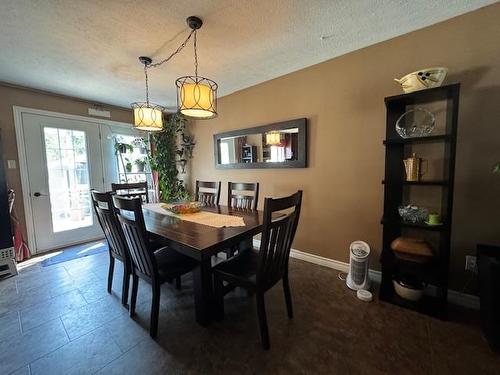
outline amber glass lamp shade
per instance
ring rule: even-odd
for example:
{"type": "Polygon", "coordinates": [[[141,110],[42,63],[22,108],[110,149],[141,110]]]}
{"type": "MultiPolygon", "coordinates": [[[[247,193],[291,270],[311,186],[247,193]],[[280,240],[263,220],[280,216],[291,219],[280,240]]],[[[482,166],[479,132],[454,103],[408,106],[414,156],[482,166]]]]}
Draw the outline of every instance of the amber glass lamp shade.
{"type": "Polygon", "coordinates": [[[280,145],[281,143],[281,137],[279,132],[277,131],[272,131],[267,133],[266,134],[266,144],[271,145],[280,145]]]}
{"type": "Polygon", "coordinates": [[[206,78],[195,76],[186,76],[176,79],[178,108],[181,113],[186,117],[196,119],[210,119],[217,116],[217,84],[213,81],[206,78]]]}
{"type": "Polygon", "coordinates": [[[132,103],[131,105],[134,111],[134,128],[145,131],[159,131],[163,130],[163,115],[164,107],[150,103],[132,103]]]}

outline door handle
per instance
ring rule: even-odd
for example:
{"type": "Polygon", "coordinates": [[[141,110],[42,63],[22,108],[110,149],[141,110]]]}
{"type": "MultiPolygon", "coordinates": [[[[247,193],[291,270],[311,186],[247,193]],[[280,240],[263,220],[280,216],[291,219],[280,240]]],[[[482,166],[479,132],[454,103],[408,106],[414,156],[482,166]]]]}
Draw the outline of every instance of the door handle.
{"type": "Polygon", "coordinates": [[[39,192],[35,192],[33,195],[36,197],[44,196],[48,196],[47,194],[43,194],[39,192]]]}

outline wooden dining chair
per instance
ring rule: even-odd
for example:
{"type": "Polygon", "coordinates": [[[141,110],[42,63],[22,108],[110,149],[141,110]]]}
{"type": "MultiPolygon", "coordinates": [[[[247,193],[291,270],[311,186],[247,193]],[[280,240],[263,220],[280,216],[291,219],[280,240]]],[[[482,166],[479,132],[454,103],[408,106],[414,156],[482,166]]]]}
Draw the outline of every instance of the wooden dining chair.
{"type": "Polygon", "coordinates": [[[103,231],[108,245],[110,260],[108,274],[107,292],[111,294],[115,260],[116,258],[123,263],[124,272],[122,286],[122,304],[126,307],[128,300],[129,283],[131,272],[131,261],[125,238],[120,224],[118,220],[115,208],[113,204],[112,193],[108,192],[104,193],[93,190],[91,194],[96,215],[103,231]]]}
{"type": "Polygon", "coordinates": [[[228,200],[227,206],[233,208],[248,209],[255,210],[257,209],[259,189],[259,183],[248,183],[228,182],[228,192],[227,196],[228,200]]]}
{"type": "Polygon", "coordinates": [[[140,182],[138,183],[112,183],[111,186],[113,192],[120,196],[125,197],[135,197],[140,196],[144,202],[149,203],[149,199],[148,188],[147,182],[140,182]]]}
{"type": "Polygon", "coordinates": [[[165,247],[155,251],[152,247],[146,229],[141,205],[142,203],[140,197],[132,198],[114,196],[113,200],[115,207],[119,210],[117,215],[122,227],[131,257],[132,263],[132,287],[129,312],[131,317],[135,316],[135,311],[139,280],[141,278],[152,286],[152,297],[150,328],[150,335],[153,339],[157,336],[160,295],[160,287],[163,283],[179,278],[183,275],[191,271],[197,266],[197,262],[193,259],[165,247]]]}
{"type": "Polygon", "coordinates": [[[196,187],[195,194],[196,200],[205,205],[213,206],[214,205],[219,205],[220,197],[220,191],[221,183],[220,181],[216,182],[202,181],[196,180],[196,187]]]}
{"type": "Polygon", "coordinates": [[[293,313],[291,295],[288,277],[288,267],[290,251],[297,227],[300,215],[302,195],[302,190],[288,197],[275,199],[265,198],[263,228],[260,249],[250,249],[216,265],[213,270],[214,275],[216,318],[222,320],[224,316],[224,296],[229,287],[233,286],[241,287],[247,290],[250,295],[255,294],[259,321],[261,340],[263,348],[267,350],[270,346],[264,296],[265,292],[273,287],[278,281],[282,281],[288,316],[291,320],[293,313]],[[279,211],[283,213],[273,219],[273,213],[279,211]],[[229,283],[225,287],[224,282],[229,283]]]}
{"type": "MultiPolygon", "coordinates": [[[[257,209],[259,190],[259,183],[248,183],[228,182],[227,205],[229,207],[239,209],[248,209],[255,210],[257,209]]],[[[235,253],[240,251],[240,246],[234,246],[234,247],[223,250],[227,257],[232,257],[235,253]]],[[[247,240],[251,244],[253,237],[247,240]]]]}

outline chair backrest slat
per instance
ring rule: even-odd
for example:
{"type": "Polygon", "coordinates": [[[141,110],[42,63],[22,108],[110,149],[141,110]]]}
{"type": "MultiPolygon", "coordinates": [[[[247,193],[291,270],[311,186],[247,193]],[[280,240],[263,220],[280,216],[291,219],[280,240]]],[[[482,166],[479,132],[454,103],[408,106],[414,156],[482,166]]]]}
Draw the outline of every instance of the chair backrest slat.
{"type": "Polygon", "coordinates": [[[302,195],[302,191],[300,191],[288,197],[275,199],[269,198],[265,198],[264,209],[264,223],[262,233],[257,276],[257,288],[261,289],[265,291],[278,282],[288,270],[288,264],[291,246],[295,235],[300,215],[302,195]],[[279,215],[275,214],[280,211],[279,215]]]}
{"type": "Polygon", "coordinates": [[[137,183],[112,183],[111,186],[113,192],[120,196],[129,197],[140,197],[147,203],[149,203],[149,199],[148,188],[147,182],[141,182],[137,183]]]}
{"type": "Polygon", "coordinates": [[[200,181],[196,180],[196,190],[195,194],[196,200],[205,205],[211,206],[212,205],[219,205],[220,197],[220,191],[221,183],[219,180],[218,182],[200,181]]]}
{"type": "Polygon", "coordinates": [[[117,217],[116,211],[112,199],[112,192],[102,193],[94,190],[91,192],[94,209],[108,244],[109,250],[112,256],[125,262],[129,262],[129,255],[123,231],[117,217]]]}
{"type": "Polygon", "coordinates": [[[228,207],[240,209],[248,209],[255,210],[257,209],[259,189],[259,183],[242,183],[228,182],[228,207]]]}
{"type": "Polygon", "coordinates": [[[131,198],[116,196],[113,197],[114,206],[117,208],[117,215],[123,229],[124,235],[131,255],[133,271],[143,277],[152,280],[158,275],[158,271],[155,256],[149,244],[149,240],[144,221],[141,197],[131,198]]]}

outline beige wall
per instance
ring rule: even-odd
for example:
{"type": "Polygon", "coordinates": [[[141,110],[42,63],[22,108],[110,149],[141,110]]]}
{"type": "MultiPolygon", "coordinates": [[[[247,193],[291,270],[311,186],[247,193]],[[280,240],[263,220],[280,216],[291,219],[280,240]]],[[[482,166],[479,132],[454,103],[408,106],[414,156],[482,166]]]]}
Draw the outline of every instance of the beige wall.
{"type": "MultiPolygon", "coordinates": [[[[378,257],[380,252],[383,193],[381,182],[384,174],[384,160],[385,110],[383,98],[402,92],[393,79],[420,68],[431,66],[447,66],[451,72],[446,82],[462,82],[460,109],[452,257],[452,287],[460,290],[468,277],[463,272],[465,254],[473,253],[477,242],[500,242],[500,177],[490,174],[490,168],[500,157],[500,3],[448,21],[363,49],[223,97],[219,102],[219,117],[213,120],[196,122],[191,128],[196,138],[191,183],[198,179],[229,181],[257,181],[261,183],[261,197],[286,195],[300,189],[304,190],[303,213],[293,248],[342,261],[348,261],[348,245],[352,240],[363,239],[370,243],[374,252],[371,260],[373,268],[379,268],[378,257]],[[213,133],[249,127],[306,116],[309,121],[309,167],[305,169],[239,170],[215,170],[213,156],[213,133]]],[[[222,202],[226,200],[224,183],[222,202]]]]}
{"type": "MultiPolygon", "coordinates": [[[[13,106],[20,106],[63,113],[75,115],[88,116],[88,109],[93,103],[73,98],[56,95],[48,93],[0,84],[0,126],[2,137],[4,163],[9,159],[16,160],[17,168],[19,166],[13,115],[13,106]]],[[[18,215],[24,224],[24,209],[22,201],[20,176],[19,169],[6,169],[8,186],[16,191],[16,205],[18,215]]],[[[103,106],[103,109],[111,111],[111,120],[132,123],[133,119],[131,110],[115,107],[107,106],[103,106]]],[[[24,234],[26,234],[25,225],[23,225],[24,234]]]]}

